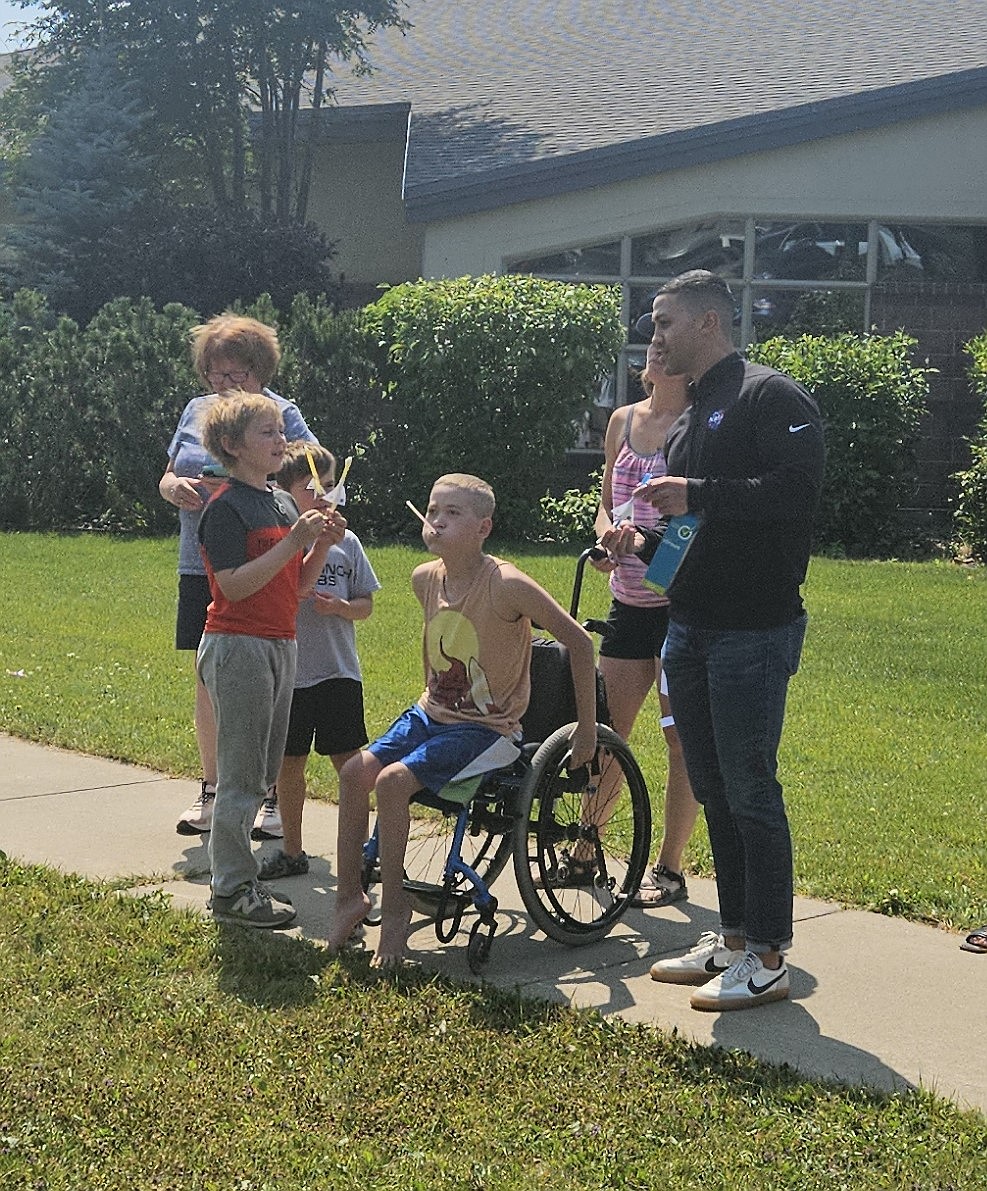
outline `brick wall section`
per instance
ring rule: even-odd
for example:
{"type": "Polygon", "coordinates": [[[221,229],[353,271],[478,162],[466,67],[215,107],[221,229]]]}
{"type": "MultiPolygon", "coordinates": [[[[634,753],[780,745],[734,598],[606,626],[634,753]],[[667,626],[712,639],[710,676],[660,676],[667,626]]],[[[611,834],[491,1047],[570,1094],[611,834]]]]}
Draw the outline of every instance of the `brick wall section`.
{"type": "Polygon", "coordinates": [[[879,333],[892,333],[900,327],[919,342],[914,355],[939,371],[930,378],[929,410],[918,449],[919,475],[916,491],[903,501],[903,510],[920,522],[945,530],[949,527],[951,497],[956,492],[949,475],[968,466],[969,452],[965,439],[974,434],[983,412],[981,401],[973,395],[966,373],[969,360],[962,346],[987,326],[987,284],[939,283],[876,286],[872,292],[871,323],[879,333]]]}

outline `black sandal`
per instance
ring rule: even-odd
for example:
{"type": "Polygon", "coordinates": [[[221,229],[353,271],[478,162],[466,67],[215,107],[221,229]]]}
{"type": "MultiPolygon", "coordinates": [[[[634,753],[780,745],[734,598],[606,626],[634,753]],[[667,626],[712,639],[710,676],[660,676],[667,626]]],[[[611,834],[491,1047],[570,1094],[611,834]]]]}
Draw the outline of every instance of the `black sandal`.
{"type": "Polygon", "coordinates": [[[657,862],[646,875],[637,893],[631,898],[629,903],[632,908],[648,909],[665,907],[688,899],[687,885],[683,873],[673,871],[663,864],[657,862]]]}

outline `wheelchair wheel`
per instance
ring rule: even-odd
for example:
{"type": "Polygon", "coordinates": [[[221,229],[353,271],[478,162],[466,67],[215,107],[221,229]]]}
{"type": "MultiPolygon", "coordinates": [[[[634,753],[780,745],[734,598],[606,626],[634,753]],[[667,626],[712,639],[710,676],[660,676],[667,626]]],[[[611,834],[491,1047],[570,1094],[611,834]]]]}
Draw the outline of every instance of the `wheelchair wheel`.
{"type": "Polygon", "coordinates": [[[520,817],[515,829],[514,848],[515,875],[524,905],[538,927],[554,940],[570,945],[583,945],[602,939],[626,910],[644,875],[650,847],[651,811],[646,783],[631,750],[612,729],[598,724],[599,747],[594,766],[568,774],[568,740],[573,724],[556,731],[537,751],[520,799],[520,817]]]}
{"type": "MultiPolygon", "coordinates": [[[[445,804],[440,808],[430,805],[413,807],[413,817],[405,859],[405,888],[416,911],[430,917],[434,916],[444,893],[443,874],[452,843],[459,808],[445,804]]],[[[492,782],[489,799],[478,796],[469,807],[469,818],[461,849],[462,858],[488,886],[493,884],[512,856],[514,819],[506,812],[500,789],[492,782]]],[[[457,875],[447,893],[451,903],[459,896],[470,900],[471,885],[463,876],[457,875]]]]}

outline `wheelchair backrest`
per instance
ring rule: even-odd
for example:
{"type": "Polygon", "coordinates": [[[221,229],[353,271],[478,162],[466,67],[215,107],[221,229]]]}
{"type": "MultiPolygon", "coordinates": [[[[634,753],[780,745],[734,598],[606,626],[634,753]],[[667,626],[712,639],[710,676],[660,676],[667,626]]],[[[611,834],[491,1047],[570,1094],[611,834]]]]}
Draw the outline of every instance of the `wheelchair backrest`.
{"type": "MultiPolygon", "coordinates": [[[[536,637],[532,640],[531,673],[531,693],[528,708],[521,720],[524,743],[544,741],[557,729],[576,720],[576,707],[568,651],[564,645],[550,638],[536,637]]],[[[597,721],[609,724],[605,690],[602,677],[597,670],[597,721]]]]}

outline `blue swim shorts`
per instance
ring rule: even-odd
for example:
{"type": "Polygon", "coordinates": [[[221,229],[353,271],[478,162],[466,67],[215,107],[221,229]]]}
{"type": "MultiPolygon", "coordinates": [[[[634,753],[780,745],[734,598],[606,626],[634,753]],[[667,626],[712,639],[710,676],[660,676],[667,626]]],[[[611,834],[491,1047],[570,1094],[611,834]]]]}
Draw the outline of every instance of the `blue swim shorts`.
{"type": "Polygon", "coordinates": [[[369,745],[368,749],[383,766],[399,761],[411,771],[425,789],[437,794],[449,783],[458,782],[510,765],[519,755],[521,749],[507,737],[482,725],[466,723],[442,724],[432,719],[417,705],[413,705],[400,716],[381,737],[369,745]]]}

